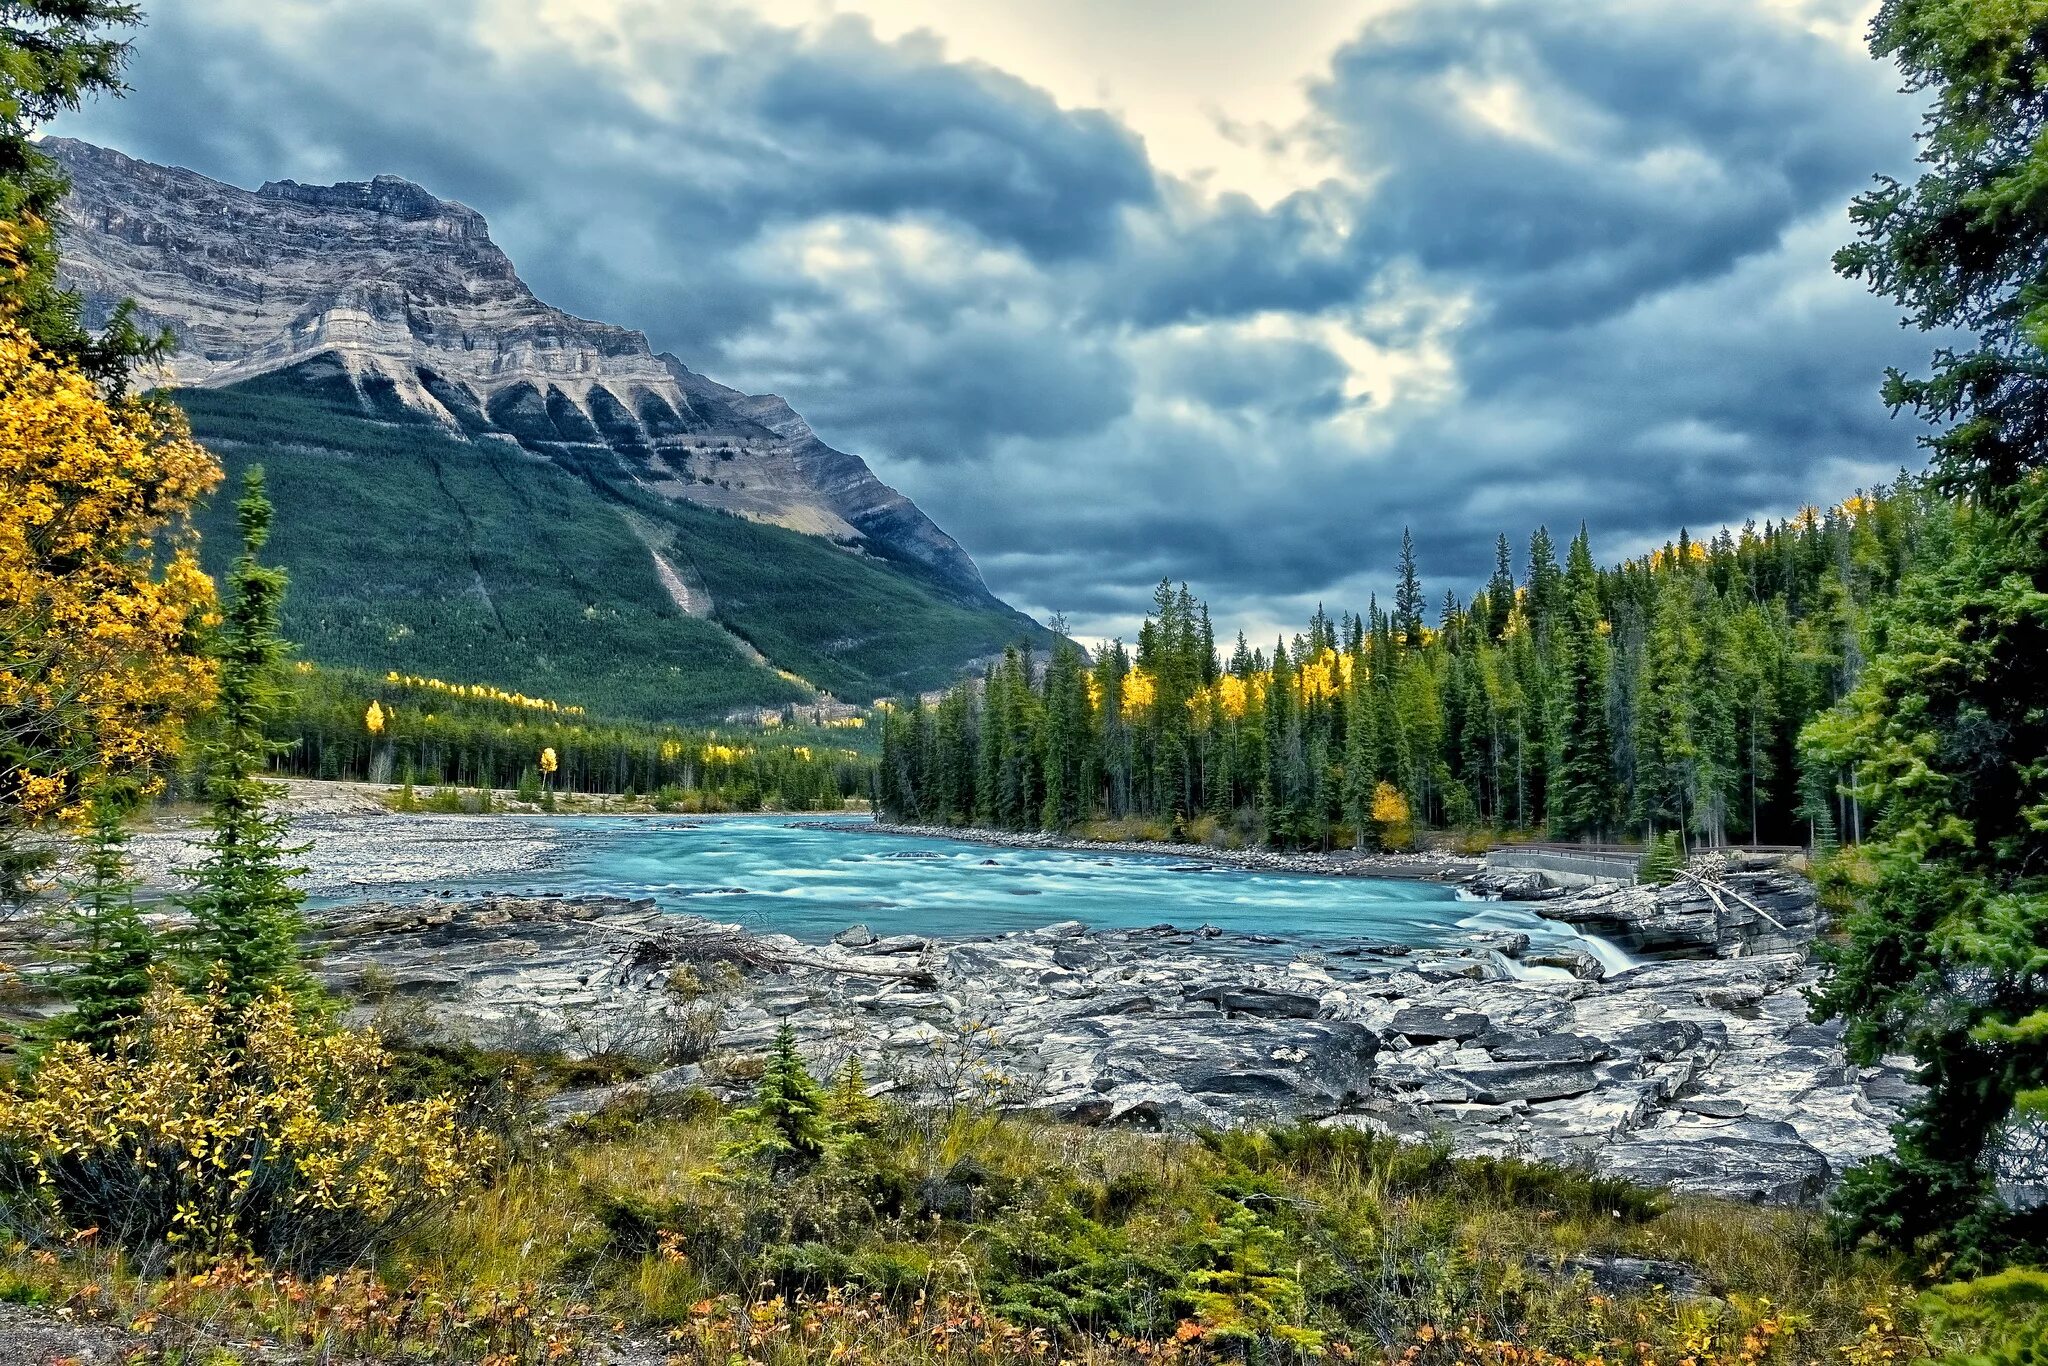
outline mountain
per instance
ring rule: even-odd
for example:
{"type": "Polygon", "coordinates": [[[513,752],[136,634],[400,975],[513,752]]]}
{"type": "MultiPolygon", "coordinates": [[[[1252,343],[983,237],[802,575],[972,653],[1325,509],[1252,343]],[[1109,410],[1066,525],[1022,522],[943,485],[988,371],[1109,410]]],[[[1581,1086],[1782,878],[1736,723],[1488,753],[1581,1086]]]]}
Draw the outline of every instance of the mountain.
{"type": "Polygon", "coordinates": [[[290,628],[314,659],[476,678],[644,715],[694,719],[812,699],[820,689],[854,700],[937,686],[1007,644],[1045,631],[991,595],[968,553],[855,456],[827,446],[780,397],[748,395],[700,376],[632,330],[573,317],[536,299],[477,212],[396,177],[325,187],[275,181],[254,192],[71,139],[45,140],[73,181],[63,231],[65,278],[96,321],[133,299],[142,325],[168,327],[179,341],[166,373],[201,435],[231,467],[261,461],[281,511],[274,545],[295,577],[290,628]]]}

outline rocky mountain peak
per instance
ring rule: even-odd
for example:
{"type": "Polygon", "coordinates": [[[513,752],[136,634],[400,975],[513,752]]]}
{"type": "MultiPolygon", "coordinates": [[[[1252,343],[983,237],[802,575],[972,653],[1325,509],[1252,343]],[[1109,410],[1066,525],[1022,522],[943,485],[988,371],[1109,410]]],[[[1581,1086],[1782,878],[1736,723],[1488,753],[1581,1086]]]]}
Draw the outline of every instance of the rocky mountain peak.
{"type": "Polygon", "coordinates": [[[448,224],[452,236],[462,240],[489,242],[488,225],[481,214],[461,203],[440,199],[416,183],[394,175],[380,175],[368,182],[347,182],[324,186],[303,184],[290,180],[266,182],[256,193],[260,197],[305,205],[321,211],[364,212],[388,217],[409,223],[434,222],[448,224]]]}
{"type": "Polygon", "coordinates": [[[962,599],[993,603],[970,556],[907,499],[881,482],[858,457],[827,446],[781,398],[729,389],[652,350],[641,332],[571,315],[537,299],[495,242],[482,215],[398,176],[324,186],[279,180],[252,191],[71,139],[43,142],[70,175],[62,272],[99,322],[124,298],[137,303],[140,324],[168,328],[180,342],[163,379],[176,386],[223,387],[279,376],[385,420],[425,420],[472,440],[503,443],[639,490],[828,538],[852,551],[922,565],[962,599]]]}

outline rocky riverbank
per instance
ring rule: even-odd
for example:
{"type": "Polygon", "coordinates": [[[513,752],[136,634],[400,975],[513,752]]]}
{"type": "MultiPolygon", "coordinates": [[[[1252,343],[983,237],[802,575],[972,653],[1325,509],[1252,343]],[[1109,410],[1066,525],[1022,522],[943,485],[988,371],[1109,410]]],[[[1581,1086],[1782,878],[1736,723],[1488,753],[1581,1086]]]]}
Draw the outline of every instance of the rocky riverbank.
{"type": "MultiPolygon", "coordinates": [[[[298,860],[305,870],[295,883],[315,897],[375,896],[394,887],[433,883],[461,886],[476,880],[542,872],[554,865],[570,836],[559,824],[525,818],[393,813],[383,800],[389,789],[377,785],[287,779],[279,783],[295,841],[308,847],[298,860]]],[[[138,875],[152,888],[169,889],[180,885],[176,870],[192,866],[204,833],[192,820],[174,816],[161,818],[135,833],[129,855],[138,875]]]]}
{"type": "MultiPolygon", "coordinates": [[[[1149,1126],[1219,1125],[1298,1117],[1450,1142],[1457,1150],[1583,1163],[1616,1176],[1743,1199],[1789,1203],[1816,1198],[1851,1162],[1880,1151],[1911,1087],[1902,1067],[1859,1069],[1845,1064],[1835,1029],[1806,1024],[1807,959],[1798,950],[1664,961],[1605,976],[1598,962],[1526,962],[1523,936],[1474,934],[1465,946],[1421,951],[1381,944],[1302,954],[1268,938],[1171,927],[1093,933],[1077,923],[954,942],[876,938],[855,927],[825,946],[662,913],[651,901],[544,897],[364,904],[328,915],[328,973],[337,986],[388,999],[379,1009],[423,1031],[515,1047],[701,1056],[632,1086],[635,1094],[707,1084],[735,1095],[780,1022],[789,1021],[821,1067],[856,1051],[881,1087],[927,1101],[968,1094],[1071,1122],[1149,1126]]],[[[558,1116],[588,1112],[620,1098],[602,1091],[557,1098],[558,1116]]]]}

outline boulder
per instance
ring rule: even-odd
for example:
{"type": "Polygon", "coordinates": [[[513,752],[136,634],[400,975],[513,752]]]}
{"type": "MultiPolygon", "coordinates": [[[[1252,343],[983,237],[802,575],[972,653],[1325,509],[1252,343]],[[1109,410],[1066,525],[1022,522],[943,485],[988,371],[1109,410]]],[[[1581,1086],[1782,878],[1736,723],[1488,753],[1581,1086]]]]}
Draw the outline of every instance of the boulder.
{"type": "Polygon", "coordinates": [[[1491,1025],[1490,1017],[1476,1012],[1417,1005],[1405,1007],[1394,1014],[1390,1024],[1391,1031],[1418,1042],[1473,1039],[1487,1032],[1491,1025]]]}
{"type": "Polygon", "coordinates": [[[1749,1014],[1754,1012],[1762,1002],[1766,993],[1763,984],[1758,982],[1736,981],[1702,989],[1698,994],[1701,1004],[1734,1014],[1749,1014]]]}
{"type": "Polygon", "coordinates": [[[1520,931],[1501,931],[1474,935],[1473,942],[1476,947],[1492,951],[1511,958],[1520,957],[1529,949],[1532,940],[1528,934],[1520,931]]]}
{"type": "Polygon", "coordinates": [[[1418,961],[1411,970],[1429,983],[1449,983],[1463,980],[1480,981],[1505,975],[1499,969],[1480,959],[1457,956],[1449,956],[1418,961]]]}
{"type": "Polygon", "coordinates": [[[1481,1041],[1496,1062],[1592,1063],[1608,1056],[1607,1046],[1596,1039],[1572,1033],[1557,1033],[1530,1038],[1492,1043],[1481,1041]]]}
{"type": "Polygon", "coordinates": [[[878,943],[878,936],[864,924],[855,924],[844,929],[833,936],[832,942],[843,947],[858,949],[867,948],[878,943]]]}
{"type": "Polygon", "coordinates": [[[865,946],[865,951],[874,954],[895,954],[920,953],[931,946],[931,941],[923,937],[914,935],[896,935],[873,940],[865,946]]]}
{"type": "Polygon", "coordinates": [[[1648,1185],[1754,1203],[1801,1204],[1813,1202],[1826,1190],[1831,1168],[1823,1153],[1800,1139],[1791,1125],[1772,1121],[1736,1120],[1717,1125],[1706,1121],[1683,1123],[1603,1146],[1594,1155],[1599,1173],[1648,1185]]]}
{"type": "Polygon", "coordinates": [[[1584,1253],[1566,1260],[1559,1269],[1568,1276],[1584,1276],[1595,1291],[1611,1296],[1642,1296],[1661,1290],[1678,1299],[1698,1299],[1710,1296],[1710,1286],[1698,1271],[1686,1263],[1661,1259],[1651,1259],[1612,1253],[1584,1253]]]}
{"type": "Polygon", "coordinates": [[[1606,966],[1590,952],[1582,949],[1567,948],[1540,950],[1523,954],[1520,959],[1527,966],[1561,968],[1579,980],[1602,981],[1606,974],[1606,966]]]}
{"type": "Polygon", "coordinates": [[[1608,1037],[1606,1041],[1614,1051],[1635,1053],[1650,1061],[1671,1061],[1697,1047],[1704,1036],[1699,1025],[1689,1020],[1675,1019],[1646,1022],[1620,1031],[1608,1037]]]}
{"type": "Polygon", "coordinates": [[[1507,901],[1537,901],[1554,899],[1564,895],[1564,889],[1553,885],[1540,870],[1489,870],[1478,881],[1477,886],[1483,891],[1507,901]]]}
{"type": "Polygon", "coordinates": [[[1472,1098],[1483,1103],[1496,1105],[1519,1101],[1550,1100],[1582,1095],[1594,1089],[1599,1082],[1592,1068],[1581,1062],[1493,1062],[1443,1068],[1443,1076],[1465,1084],[1472,1098]]]}
{"type": "Polygon", "coordinates": [[[1252,985],[1216,984],[1187,993],[1187,1000],[1218,1005],[1225,1013],[1287,1019],[1313,1019],[1320,1013],[1321,1003],[1318,997],[1252,985]]]}

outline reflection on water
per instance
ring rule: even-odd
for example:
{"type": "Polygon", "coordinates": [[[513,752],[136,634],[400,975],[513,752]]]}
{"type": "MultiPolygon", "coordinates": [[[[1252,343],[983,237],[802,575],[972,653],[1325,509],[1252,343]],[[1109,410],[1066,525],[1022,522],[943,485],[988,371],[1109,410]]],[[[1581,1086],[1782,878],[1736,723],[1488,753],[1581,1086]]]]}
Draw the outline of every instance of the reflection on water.
{"type": "Polygon", "coordinates": [[[1540,943],[1586,947],[1617,968],[1628,964],[1618,951],[1510,904],[1471,901],[1442,885],[1394,880],[1335,878],[1242,871],[1178,859],[1051,849],[1013,849],[828,827],[780,815],[654,819],[563,817],[550,821],[565,834],[561,859],[547,871],[470,884],[460,889],[651,896],[666,908],[819,941],[858,921],[884,935],[975,936],[1079,920],[1098,930],[1168,924],[1276,936],[1298,947],[1394,943],[1422,947],[1463,941],[1474,930],[1521,931],[1540,943]]]}

